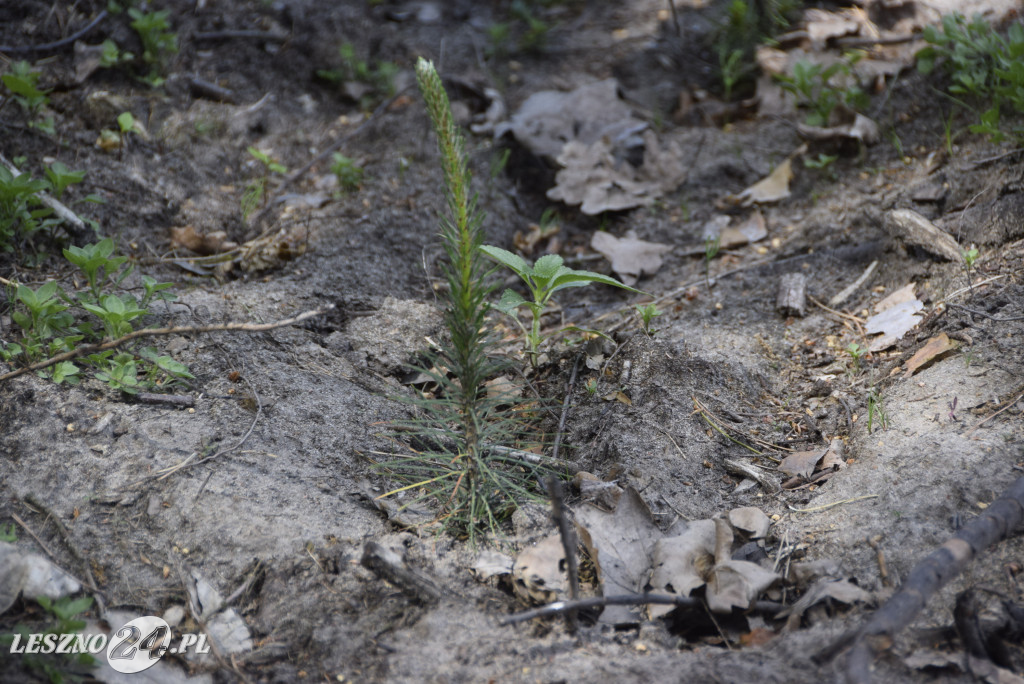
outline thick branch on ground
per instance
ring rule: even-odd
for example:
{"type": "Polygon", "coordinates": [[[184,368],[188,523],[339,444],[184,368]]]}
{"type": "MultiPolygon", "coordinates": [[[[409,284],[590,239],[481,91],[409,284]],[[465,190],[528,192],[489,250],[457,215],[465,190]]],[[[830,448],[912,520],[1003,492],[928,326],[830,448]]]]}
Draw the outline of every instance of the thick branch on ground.
{"type": "Polygon", "coordinates": [[[975,556],[989,546],[1005,539],[1018,527],[1024,518],[1024,477],[1021,477],[988,508],[935,551],[914,567],[900,590],[878,609],[856,635],[846,662],[846,679],[852,684],[866,684],[871,681],[871,666],[876,655],[891,646],[897,634],[914,620],[930,598],[946,584],[960,573],[975,556]]]}
{"type": "Polygon", "coordinates": [[[16,370],[0,375],[0,382],[14,378],[24,374],[46,368],[58,363],[101,351],[115,348],[137,338],[178,334],[188,334],[223,331],[254,332],[262,332],[292,325],[329,311],[335,305],[330,305],[324,308],[305,312],[297,316],[267,324],[239,323],[216,324],[203,326],[183,326],[140,329],[116,339],[94,344],[79,345],[75,349],[16,370]]]}

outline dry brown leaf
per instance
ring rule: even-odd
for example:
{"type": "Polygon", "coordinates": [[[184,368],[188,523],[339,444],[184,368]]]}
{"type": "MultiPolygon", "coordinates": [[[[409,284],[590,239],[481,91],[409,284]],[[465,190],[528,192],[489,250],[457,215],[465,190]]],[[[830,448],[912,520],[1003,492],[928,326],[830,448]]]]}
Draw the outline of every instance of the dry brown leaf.
{"type": "MultiPolygon", "coordinates": [[[[610,513],[589,505],[583,507],[576,512],[576,524],[579,537],[595,566],[604,596],[642,593],[652,564],[652,555],[656,542],[663,534],[654,523],[648,508],[634,488],[630,487],[623,493],[615,510],[610,513]]],[[[606,624],[636,623],[640,617],[629,606],[607,606],[599,619],[606,624]]]]}
{"type": "Polygon", "coordinates": [[[727,226],[721,230],[719,237],[719,244],[722,249],[735,248],[762,240],[767,236],[765,220],[760,210],[755,209],[748,219],[735,226],[727,226]]]}
{"type": "Polygon", "coordinates": [[[780,576],[752,562],[729,560],[715,565],[708,580],[706,594],[707,605],[713,612],[728,613],[735,608],[746,609],[763,592],[779,580],[780,576]]]}
{"type": "MultiPolygon", "coordinates": [[[[682,535],[656,540],[652,559],[653,569],[649,583],[652,591],[680,596],[689,596],[691,592],[705,584],[705,578],[714,564],[715,534],[715,523],[711,520],[697,520],[688,523],[686,532],[682,535]]],[[[648,613],[651,620],[675,610],[673,605],[649,605],[648,613]]]]}
{"type": "Polygon", "coordinates": [[[563,570],[565,563],[564,547],[558,534],[554,534],[543,539],[535,545],[525,548],[518,556],[512,568],[513,586],[517,595],[528,602],[545,603],[552,602],[565,595],[568,584],[566,574],[563,570]]]}
{"type": "Polygon", "coordinates": [[[819,470],[837,469],[842,469],[846,465],[844,457],[844,446],[842,440],[838,438],[833,438],[827,450],[819,463],[819,470]]]}
{"type": "Polygon", "coordinates": [[[631,399],[622,391],[615,391],[601,397],[606,401],[618,401],[621,403],[628,405],[632,405],[631,399]]]}
{"type": "Polygon", "coordinates": [[[775,202],[790,196],[789,183],[794,176],[792,168],[792,158],[790,157],[777,166],[768,176],[738,194],[730,196],[726,199],[743,206],[748,206],[755,204],[775,202]]]}
{"type": "Polygon", "coordinates": [[[747,533],[751,539],[760,539],[766,536],[770,527],[771,522],[767,515],[759,509],[755,507],[741,507],[730,511],[727,518],[734,528],[741,530],[747,533]]]}
{"type": "Polygon", "coordinates": [[[955,341],[950,340],[947,334],[943,332],[927,341],[925,345],[914,354],[906,363],[906,372],[903,378],[910,378],[916,371],[930,363],[940,356],[952,350],[956,349],[958,345],[955,341]]]}
{"type": "Polygon", "coordinates": [[[916,299],[909,300],[888,307],[883,311],[869,318],[865,323],[865,331],[870,335],[881,333],[881,336],[871,342],[868,349],[873,352],[880,351],[892,346],[902,338],[905,334],[916,326],[920,319],[918,315],[923,308],[923,303],[916,299]]]}
{"type": "Polygon", "coordinates": [[[910,283],[895,291],[877,303],[874,307],[876,313],[882,313],[887,309],[900,304],[912,301],[916,299],[914,283],[910,283]]]}
{"type": "Polygon", "coordinates": [[[180,227],[170,227],[172,248],[183,247],[195,253],[202,255],[210,255],[233,249],[237,247],[236,243],[228,241],[226,231],[216,231],[205,234],[199,233],[191,224],[180,227]]]}
{"type": "Polygon", "coordinates": [[[778,469],[785,474],[794,477],[798,477],[809,478],[814,471],[817,464],[827,452],[823,449],[816,449],[816,450],[796,452],[789,455],[779,464],[778,469]]]}
{"type": "Polygon", "coordinates": [[[605,231],[597,231],[592,236],[591,247],[611,261],[612,270],[619,275],[625,284],[632,285],[643,275],[653,275],[663,264],[662,255],[674,249],[671,245],[649,242],[637,239],[634,235],[628,234],[622,238],[617,238],[605,231]]]}
{"type": "Polygon", "coordinates": [[[680,146],[674,142],[662,145],[655,134],[648,130],[641,135],[633,134],[623,141],[607,136],[590,143],[573,140],[566,142],[556,160],[562,168],[556,174],[556,185],[547,192],[548,198],[579,206],[582,212],[593,216],[606,211],[618,211],[644,205],[676,187],[684,179],[686,170],[683,152],[680,146]],[[636,167],[623,156],[633,153],[636,148],[641,148],[643,163],[636,167]]]}
{"type": "Polygon", "coordinates": [[[478,580],[485,580],[493,576],[511,574],[514,564],[514,562],[512,558],[502,553],[492,550],[485,550],[480,553],[472,568],[474,574],[478,580]]]}

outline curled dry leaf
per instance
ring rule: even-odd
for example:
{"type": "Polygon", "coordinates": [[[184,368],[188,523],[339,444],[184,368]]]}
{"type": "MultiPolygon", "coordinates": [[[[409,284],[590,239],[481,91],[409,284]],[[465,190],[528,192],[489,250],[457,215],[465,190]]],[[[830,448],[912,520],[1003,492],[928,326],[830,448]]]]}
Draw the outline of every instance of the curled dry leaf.
{"type": "Polygon", "coordinates": [[[957,348],[957,343],[949,339],[948,335],[944,332],[937,336],[933,337],[906,362],[906,369],[905,378],[909,378],[921,368],[926,366],[944,354],[957,348]]]}
{"type": "Polygon", "coordinates": [[[789,184],[793,177],[792,163],[793,157],[806,151],[806,146],[802,146],[799,150],[780,164],[766,177],[738,194],[725,197],[728,202],[745,206],[775,202],[790,196],[789,184]]]}
{"type": "MultiPolygon", "coordinates": [[[[623,493],[615,510],[610,513],[588,505],[577,511],[576,522],[578,535],[595,567],[601,584],[602,595],[607,596],[640,593],[646,584],[652,563],[652,555],[656,541],[663,536],[660,529],[654,524],[649,509],[634,488],[630,487],[623,493]]],[[[605,624],[622,624],[638,622],[639,616],[628,606],[607,606],[599,619],[605,624]]]]}
{"type": "Polygon", "coordinates": [[[546,537],[536,544],[523,550],[516,559],[512,569],[514,591],[519,597],[527,602],[546,603],[554,601],[565,596],[568,584],[567,578],[563,569],[566,565],[564,550],[560,536],[556,534],[546,537]]]}
{"type": "Polygon", "coordinates": [[[518,142],[537,155],[552,160],[560,155],[567,142],[576,141],[586,147],[604,137],[614,139],[624,132],[646,124],[632,116],[630,108],[619,96],[618,82],[613,78],[581,86],[570,92],[540,91],[529,96],[509,121],[495,127],[496,137],[510,132],[518,142]]]}
{"type": "Polygon", "coordinates": [[[511,573],[513,569],[514,563],[513,559],[505,554],[491,550],[485,550],[481,552],[472,568],[473,572],[477,578],[482,581],[488,579],[493,576],[506,575],[511,573]]]}
{"type": "Polygon", "coordinates": [[[919,313],[923,308],[923,303],[917,299],[914,293],[914,284],[912,283],[889,295],[875,306],[877,313],[865,322],[865,331],[870,335],[881,333],[880,337],[872,341],[869,347],[870,351],[874,352],[882,350],[892,346],[902,338],[905,334],[916,326],[919,321],[919,313]]]}
{"type": "Polygon", "coordinates": [[[617,238],[604,231],[596,231],[591,240],[591,247],[611,261],[612,269],[626,285],[634,285],[641,276],[655,274],[663,263],[662,255],[674,249],[671,245],[649,242],[637,239],[632,232],[621,238],[617,238]]]}
{"type": "Polygon", "coordinates": [[[546,193],[550,199],[562,201],[570,205],[581,205],[582,213],[594,215],[607,211],[618,211],[644,205],[679,185],[685,176],[686,170],[683,151],[675,141],[662,146],[653,131],[644,131],[642,138],[633,131],[625,141],[605,136],[589,144],[574,140],[566,143],[556,160],[562,168],[556,175],[556,186],[546,193]],[[639,165],[634,161],[636,156],[643,160],[639,165]]]}
{"type": "MultiPolygon", "coordinates": [[[[684,534],[669,538],[659,539],[655,544],[652,561],[653,569],[649,583],[652,591],[688,597],[692,591],[704,585],[707,576],[714,564],[715,534],[715,523],[711,520],[698,520],[689,523],[684,534]]],[[[653,619],[671,612],[675,607],[668,605],[650,605],[648,609],[649,618],[653,619]]]]}
{"type": "Polygon", "coordinates": [[[741,507],[730,511],[727,518],[734,528],[746,532],[751,539],[761,539],[766,537],[771,524],[771,521],[765,513],[756,507],[741,507]]]}
{"type": "Polygon", "coordinates": [[[227,233],[223,231],[216,231],[204,234],[199,232],[191,225],[170,228],[172,248],[182,247],[197,254],[204,255],[216,254],[236,248],[238,244],[227,240],[227,233]]]}
{"type": "Polygon", "coordinates": [[[810,477],[814,471],[817,464],[825,454],[826,450],[820,448],[815,450],[796,452],[790,454],[779,464],[778,469],[785,474],[791,477],[801,477],[806,479],[810,477]]]}

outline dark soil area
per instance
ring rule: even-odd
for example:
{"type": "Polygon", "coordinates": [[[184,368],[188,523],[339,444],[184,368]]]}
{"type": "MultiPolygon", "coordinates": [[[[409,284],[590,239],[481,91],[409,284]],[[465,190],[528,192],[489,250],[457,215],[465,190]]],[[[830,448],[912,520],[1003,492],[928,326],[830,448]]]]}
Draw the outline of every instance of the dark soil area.
{"type": "MultiPolygon", "coordinates": [[[[922,76],[910,64],[871,93],[870,113],[883,133],[875,144],[826,143],[807,154],[836,153],[828,169],[808,168],[795,156],[788,195],[757,207],[766,234],[704,258],[707,225],[752,220],[756,208],[728,200],[772,173],[803,144],[796,113],[769,116],[724,106],[708,39],[725,6],[679,7],[679,36],[663,1],[530,3],[550,27],[543,46],[525,50],[527,25],[506,2],[164,2],[180,50],[167,58],[159,89],[140,82],[141,66],[84,70],[84,53],[69,46],[5,55],[34,62],[43,74],[56,134],[41,133],[9,97],[0,106],[0,153],[37,177],[54,159],[89,173],[63,197],[137,264],[124,286],[141,290],[140,273],[176,284],[177,302],[154,304],[145,326],[273,322],[322,308],[326,312],[272,331],[179,333],[152,341],[196,376],[173,392],[191,396],[191,406],[144,402],[92,378],[73,388],[29,374],[0,382],[0,532],[13,523],[18,552],[40,554],[96,590],[89,629],[182,609],[203,586],[220,595],[221,610],[186,616],[175,632],[209,631],[220,652],[206,659],[166,655],[152,672],[159,681],[620,681],[821,682],[839,678],[843,659],[812,659],[891,595],[914,565],[1000,495],[1024,469],[1024,168],[1021,154],[965,132],[947,148],[943,133],[949,112],[940,75],[922,76]],[[558,232],[537,242],[528,258],[558,252],[570,267],[617,274],[590,242],[599,230],[672,247],[635,285],[651,297],[597,285],[560,292],[544,328],[571,324],[608,333],[590,343],[557,338],[531,371],[510,336],[507,349],[551,408],[537,423],[548,455],[567,398],[559,458],[605,482],[638,492],[660,531],[755,506],[772,521],[759,549],[761,565],[781,572],[797,561],[829,561],[832,575],[871,594],[868,601],[825,600],[788,622],[755,611],[715,617],[701,608],[616,626],[600,623],[571,633],[559,617],[502,625],[503,618],[527,608],[507,576],[479,580],[475,570],[484,552],[517,553],[556,529],[542,504],[526,504],[492,543],[475,546],[429,525],[406,527],[376,499],[393,485],[374,465],[397,447],[386,425],[410,415],[407,364],[444,330],[439,217],[446,208],[436,143],[412,70],[419,55],[436,63],[465,134],[487,242],[514,251],[548,207],[557,209],[558,232]],[[545,196],[556,181],[556,165],[509,138],[471,132],[498,96],[511,114],[538,90],[566,91],[616,77],[624,105],[672,150],[679,182],[634,208],[591,215],[545,196]],[[859,356],[874,340],[863,329],[876,304],[911,282],[922,310],[918,324],[890,347],[859,356]],[[439,603],[419,601],[359,563],[368,541],[387,547],[444,590],[439,603]],[[912,209],[978,259],[970,269],[892,230],[893,210],[912,209]],[[779,469],[787,455],[832,446],[842,451],[833,467],[799,477],[779,469]],[[800,315],[776,307],[780,280],[791,273],[806,277],[808,300],[800,315]],[[97,140],[127,110],[145,131],[106,151],[97,140]],[[341,189],[331,168],[334,150],[354,160],[364,175],[352,189],[341,189]],[[906,365],[925,342],[944,334],[953,347],[913,373],[906,365]],[[220,262],[196,260],[179,236],[217,236],[220,262]],[[366,78],[330,77],[344,71],[343,43],[372,71],[366,78]],[[633,308],[654,296],[662,313],[645,333],[633,308]],[[247,150],[254,146],[288,169],[270,174],[247,150]],[[266,176],[264,192],[250,213],[243,210],[252,182],[266,176]],[[827,303],[875,263],[869,277],[838,305],[827,303]],[[492,27],[504,21],[510,34],[499,45],[492,27]],[[92,193],[106,204],[71,204],[92,193]]],[[[977,586],[1016,606],[1024,545],[1015,537],[984,553],[937,596],[877,664],[876,682],[971,681],[952,619],[957,596],[977,586]]],[[[0,6],[0,46],[44,45],[70,35],[106,8],[97,0],[68,5],[25,0],[0,6]]],[[[68,290],[84,286],[56,255],[33,267],[15,253],[0,255],[0,278],[37,287],[55,278],[68,290]]],[[[93,46],[108,38],[137,55],[144,50],[125,15],[109,14],[81,40],[93,46]]],[[[29,595],[0,613],[0,634],[22,624],[45,630],[45,617],[29,595]]],[[[0,647],[0,681],[45,681],[44,675],[0,647]]],[[[9,345],[19,332],[7,298],[0,301],[0,341],[9,345]]],[[[807,587],[787,584],[767,597],[791,606],[807,587]]],[[[96,241],[88,226],[46,246],[96,241]]],[[[571,488],[567,505],[576,513],[593,505],[571,488]]],[[[1006,670],[1022,671],[1023,655],[1012,645],[1006,670]]],[[[94,677],[126,682],[105,665],[94,677]]],[[[963,111],[951,120],[958,131],[972,122],[963,111]]]]}

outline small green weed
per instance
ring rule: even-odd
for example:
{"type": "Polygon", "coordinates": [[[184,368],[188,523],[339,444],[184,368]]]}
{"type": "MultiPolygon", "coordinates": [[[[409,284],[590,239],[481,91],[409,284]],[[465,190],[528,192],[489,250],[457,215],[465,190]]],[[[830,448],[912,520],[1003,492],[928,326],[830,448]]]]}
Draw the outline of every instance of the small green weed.
{"type": "Polygon", "coordinates": [[[139,79],[155,88],[161,86],[166,80],[163,76],[169,58],[178,52],[177,35],[172,31],[168,18],[171,10],[147,12],[134,8],[128,8],[128,15],[132,20],[130,25],[138,35],[143,46],[142,61],[151,67],[149,73],[139,79]]]}
{"type": "Polygon", "coordinates": [[[358,189],[363,178],[364,171],[361,167],[355,160],[344,155],[338,152],[334,152],[332,159],[332,164],[329,169],[336,177],[340,188],[346,192],[352,191],[358,189]]]}
{"type": "Polygon", "coordinates": [[[872,432],[873,426],[876,422],[883,431],[888,429],[888,418],[881,395],[874,389],[869,393],[868,400],[868,419],[867,430],[869,434],[872,432]]]}
{"type": "Polygon", "coordinates": [[[358,57],[354,45],[347,42],[341,44],[338,49],[340,64],[337,68],[316,70],[316,74],[319,78],[334,83],[357,82],[368,86],[372,91],[362,98],[360,104],[365,108],[372,106],[374,102],[395,95],[395,78],[399,71],[398,65],[389,61],[376,61],[372,63],[358,57]]]}
{"type": "Polygon", "coordinates": [[[731,100],[742,85],[748,88],[752,85],[757,69],[754,58],[757,46],[772,41],[773,37],[787,28],[801,5],[801,0],[732,0],[725,8],[725,14],[717,23],[716,29],[710,34],[712,53],[717,57],[718,77],[722,87],[723,96],[726,101],[731,100]]]}
{"type": "Polygon", "coordinates": [[[565,288],[583,286],[592,283],[601,283],[640,293],[640,291],[625,285],[614,278],[589,271],[571,269],[563,265],[563,258],[557,255],[544,255],[532,266],[522,257],[496,246],[484,245],[479,248],[482,253],[496,262],[510,269],[524,281],[532,299],[527,299],[514,290],[506,289],[494,308],[509,316],[517,323],[523,332],[526,344],[526,351],[532,363],[536,364],[540,346],[544,340],[541,331],[541,316],[554,293],[565,288]],[[527,328],[516,314],[520,307],[526,307],[532,318],[531,327],[527,328]]]}
{"type": "Polygon", "coordinates": [[[539,16],[544,6],[551,4],[550,2],[538,2],[534,0],[513,0],[502,20],[494,22],[487,27],[488,45],[485,50],[488,57],[495,58],[503,58],[512,52],[541,53],[545,48],[552,25],[545,21],[539,16]]]}
{"type": "Polygon", "coordinates": [[[641,321],[642,330],[649,336],[653,336],[656,330],[651,327],[654,318],[663,315],[663,312],[659,310],[656,304],[652,302],[647,304],[635,306],[635,310],[641,321]]]}
{"type": "MultiPolygon", "coordinates": [[[[53,280],[35,289],[18,283],[11,296],[11,318],[22,333],[0,347],[0,359],[11,364],[28,364],[62,353],[74,350],[79,343],[92,343],[123,336],[135,330],[135,322],[149,314],[149,305],[156,300],[173,301],[172,283],[160,283],[148,276],[142,276],[144,295],[140,301],[128,293],[113,292],[132,271],[125,257],[113,255],[113,239],[107,238],[98,243],[81,247],[72,246],[64,250],[65,258],[85,274],[89,289],[81,292],[66,292],[53,280]]],[[[92,369],[95,377],[114,389],[134,393],[142,389],[154,389],[166,385],[173,385],[192,378],[186,366],[149,348],[119,352],[105,351],[86,356],[79,362],[92,369]]],[[[77,384],[83,377],[83,368],[69,360],[37,372],[57,383],[77,384]]]]}
{"type": "MultiPolygon", "coordinates": [[[[45,254],[38,253],[36,239],[43,235],[52,237],[54,230],[63,224],[65,220],[42,202],[42,193],[49,192],[60,200],[68,186],[82,182],[85,176],[85,171],[71,171],[62,162],[55,162],[45,170],[46,179],[34,179],[27,171],[16,175],[0,164],[0,252],[15,252],[26,258],[29,252],[36,252],[36,260],[41,261],[45,254]]],[[[82,201],[102,201],[94,196],[86,196],[82,201]]]]}
{"type": "Polygon", "coordinates": [[[268,153],[264,152],[253,146],[248,146],[247,151],[255,160],[259,162],[264,173],[249,181],[244,188],[240,203],[243,219],[247,221],[250,215],[262,204],[269,175],[274,174],[285,175],[288,171],[287,167],[272,159],[268,153]]]}
{"type": "Polygon", "coordinates": [[[598,384],[596,378],[590,377],[586,382],[584,386],[588,396],[593,397],[596,393],[598,388],[598,384]]]}
{"type": "MultiPolygon", "coordinates": [[[[62,684],[68,681],[83,681],[96,665],[96,658],[88,653],[56,653],[48,654],[26,653],[22,656],[24,665],[42,676],[53,684],[62,684]]],[[[67,597],[53,600],[45,596],[40,596],[35,599],[48,615],[50,626],[41,633],[57,635],[78,633],[87,625],[79,616],[91,609],[93,601],[91,596],[74,599],[67,597]]],[[[19,639],[20,648],[24,648],[31,634],[40,632],[42,628],[17,624],[14,629],[14,633],[0,636],[0,647],[10,650],[16,637],[19,639]]]]}
{"type": "Polygon", "coordinates": [[[803,161],[805,168],[815,169],[833,181],[837,179],[837,175],[833,166],[834,162],[838,159],[838,155],[831,155],[820,153],[817,158],[805,157],[803,161]]]}
{"type": "Polygon", "coordinates": [[[828,126],[832,112],[838,106],[842,105],[855,111],[864,109],[868,103],[867,96],[854,81],[853,68],[862,56],[856,53],[849,53],[843,59],[827,67],[804,60],[794,63],[792,75],[775,76],[781,87],[794,95],[797,101],[797,106],[809,110],[804,120],[808,125],[821,127],[828,126]]]}
{"type": "Polygon", "coordinates": [[[860,371],[861,367],[861,358],[866,354],[868,350],[860,345],[856,342],[852,342],[847,346],[846,350],[850,355],[853,361],[855,370],[860,371]]]}
{"type": "Polygon", "coordinates": [[[134,61],[134,54],[128,51],[122,51],[119,47],[116,42],[110,39],[105,39],[101,45],[102,50],[100,58],[100,66],[103,68],[111,68],[134,61]]]}
{"type": "Polygon", "coordinates": [[[22,109],[30,119],[28,125],[41,131],[51,136],[55,135],[55,125],[53,117],[41,118],[44,109],[49,103],[48,90],[41,90],[38,85],[42,72],[34,70],[27,61],[19,61],[11,64],[11,71],[0,76],[4,85],[12,94],[12,98],[22,109]]]}
{"type": "MultiPolygon", "coordinates": [[[[987,135],[994,143],[1010,138],[1018,144],[1024,144],[1024,126],[1018,124],[1008,125],[1001,121],[1001,114],[1008,109],[1024,115],[1024,25],[1016,22],[1009,27],[1006,37],[1001,36],[979,14],[969,21],[957,12],[943,17],[941,30],[931,26],[924,28],[924,38],[930,45],[917,53],[917,68],[923,73],[931,73],[940,61],[951,80],[947,90],[954,95],[980,104],[986,109],[978,115],[978,122],[968,128],[972,132],[987,135]]],[[[973,109],[968,102],[957,100],[964,107],[973,109]]]]}

